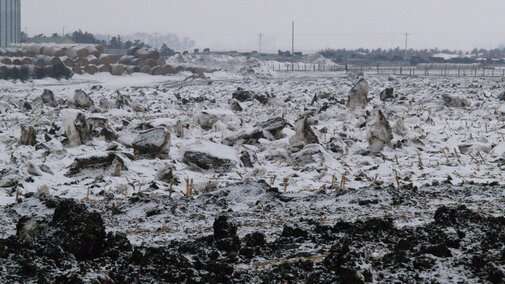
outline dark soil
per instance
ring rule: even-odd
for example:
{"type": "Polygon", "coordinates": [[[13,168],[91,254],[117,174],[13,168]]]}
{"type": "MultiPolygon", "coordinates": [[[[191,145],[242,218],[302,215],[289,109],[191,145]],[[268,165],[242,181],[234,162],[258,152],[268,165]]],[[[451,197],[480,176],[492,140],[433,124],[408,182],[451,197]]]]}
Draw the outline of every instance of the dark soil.
{"type": "Polygon", "coordinates": [[[52,218],[34,218],[26,216],[19,219],[15,236],[0,240],[0,282],[7,283],[230,283],[443,283],[460,281],[464,283],[504,283],[505,247],[505,218],[488,216],[468,209],[464,206],[438,208],[431,223],[416,227],[396,228],[390,218],[374,218],[352,222],[340,221],[333,225],[326,225],[319,220],[301,218],[296,225],[285,225],[275,238],[269,241],[262,232],[252,232],[239,239],[237,233],[240,229],[225,212],[214,220],[212,234],[194,239],[171,241],[162,246],[132,246],[124,233],[106,233],[101,214],[91,211],[83,204],[72,200],[46,198],[42,201],[47,207],[55,209],[52,218]],[[443,275],[444,268],[460,271],[460,278],[456,279],[443,275]]]}

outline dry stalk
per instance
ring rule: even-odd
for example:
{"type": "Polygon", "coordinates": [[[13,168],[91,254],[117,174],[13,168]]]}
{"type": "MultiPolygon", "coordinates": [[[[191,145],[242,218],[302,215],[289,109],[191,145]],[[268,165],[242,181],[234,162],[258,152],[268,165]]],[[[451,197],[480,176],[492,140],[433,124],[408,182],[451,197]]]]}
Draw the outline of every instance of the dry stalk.
{"type": "Polygon", "coordinates": [[[170,181],[169,190],[168,188],[169,192],[169,198],[173,197],[172,196],[173,190],[173,183],[174,179],[172,178],[170,181]]]}
{"type": "Polygon", "coordinates": [[[289,179],[287,176],[286,179],[285,177],[283,181],[284,191],[286,194],[288,186],[289,179]]]}
{"type": "Polygon", "coordinates": [[[398,173],[396,170],[397,169],[392,170],[394,171],[395,178],[397,185],[398,189],[400,186],[400,181],[398,173]]]}
{"type": "Polygon", "coordinates": [[[273,175],[275,176],[271,177],[270,182],[270,186],[273,186],[277,177],[277,175],[273,175]]]}

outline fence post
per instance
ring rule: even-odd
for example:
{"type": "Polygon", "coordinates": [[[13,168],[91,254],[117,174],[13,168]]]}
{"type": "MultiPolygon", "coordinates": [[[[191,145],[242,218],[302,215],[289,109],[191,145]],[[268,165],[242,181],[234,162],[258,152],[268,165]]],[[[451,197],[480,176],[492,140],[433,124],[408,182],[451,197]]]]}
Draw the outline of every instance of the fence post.
{"type": "Polygon", "coordinates": [[[379,69],[379,65],[377,65],[377,75],[381,74],[380,73],[379,69]]]}

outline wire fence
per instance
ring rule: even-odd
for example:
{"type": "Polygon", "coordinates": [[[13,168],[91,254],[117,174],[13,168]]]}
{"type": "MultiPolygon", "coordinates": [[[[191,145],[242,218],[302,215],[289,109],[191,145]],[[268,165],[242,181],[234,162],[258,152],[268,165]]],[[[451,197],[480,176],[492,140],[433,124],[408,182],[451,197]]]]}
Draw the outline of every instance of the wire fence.
{"type": "Polygon", "coordinates": [[[469,68],[452,68],[448,67],[444,68],[425,68],[414,66],[350,66],[346,67],[338,64],[316,64],[294,63],[281,63],[279,64],[270,64],[270,69],[277,72],[344,72],[348,73],[353,72],[360,72],[371,75],[387,75],[410,76],[428,76],[451,77],[505,77],[505,67],[491,67],[469,68]]]}

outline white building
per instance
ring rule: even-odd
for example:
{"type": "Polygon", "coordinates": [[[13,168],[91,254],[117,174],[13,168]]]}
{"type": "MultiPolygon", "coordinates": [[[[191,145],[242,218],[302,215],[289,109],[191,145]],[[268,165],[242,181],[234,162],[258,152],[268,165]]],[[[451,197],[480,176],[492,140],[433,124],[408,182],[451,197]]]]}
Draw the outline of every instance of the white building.
{"type": "Polygon", "coordinates": [[[21,0],[0,0],[0,46],[4,47],[9,45],[13,43],[20,43],[21,23],[21,0]]]}

